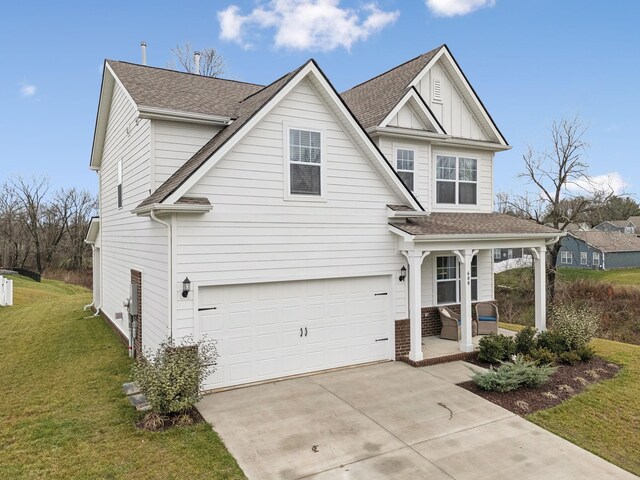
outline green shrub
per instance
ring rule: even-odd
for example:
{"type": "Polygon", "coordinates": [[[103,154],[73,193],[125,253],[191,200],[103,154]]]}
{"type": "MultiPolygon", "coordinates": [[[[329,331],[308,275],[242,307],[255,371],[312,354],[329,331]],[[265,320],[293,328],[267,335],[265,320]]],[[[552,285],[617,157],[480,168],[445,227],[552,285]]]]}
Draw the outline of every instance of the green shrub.
{"type": "Polygon", "coordinates": [[[565,364],[574,365],[578,364],[581,360],[581,358],[577,351],[574,350],[570,351],[564,352],[558,356],[559,360],[565,364]]]}
{"type": "Polygon", "coordinates": [[[595,351],[591,346],[587,345],[576,349],[576,353],[580,356],[581,361],[586,362],[592,359],[595,354],[595,351]]]}
{"type": "Polygon", "coordinates": [[[528,326],[519,331],[515,336],[515,344],[516,352],[521,354],[526,355],[530,353],[532,349],[536,347],[536,339],[535,341],[536,330],[535,328],[528,326]]]}
{"type": "Polygon", "coordinates": [[[490,363],[495,363],[508,359],[515,354],[515,344],[512,337],[510,337],[500,334],[496,335],[492,334],[482,338],[479,343],[479,349],[478,358],[483,361],[490,363]]]}
{"type": "Polygon", "coordinates": [[[147,358],[138,360],[134,365],[132,370],[133,378],[140,388],[152,408],[152,412],[160,415],[175,414],[188,411],[195,406],[202,396],[200,390],[206,377],[215,370],[215,363],[218,356],[214,341],[208,340],[201,340],[195,343],[191,337],[185,337],[178,346],[171,340],[161,343],[156,352],[146,352],[147,358]]]}
{"type": "Polygon", "coordinates": [[[531,349],[528,356],[539,365],[546,365],[555,363],[557,356],[554,352],[544,347],[540,347],[531,349]]]}
{"type": "Polygon", "coordinates": [[[598,329],[599,325],[599,320],[597,314],[592,310],[585,307],[577,307],[570,305],[562,305],[554,307],[552,311],[552,320],[553,330],[564,338],[566,344],[569,350],[574,350],[586,346],[593,337],[598,329]]]}
{"type": "Polygon", "coordinates": [[[539,332],[536,338],[536,348],[544,348],[549,350],[555,354],[559,355],[569,350],[565,341],[564,337],[558,333],[552,330],[548,330],[539,332]]]}
{"type": "Polygon", "coordinates": [[[512,362],[501,362],[501,365],[496,369],[491,368],[485,372],[478,372],[474,370],[475,374],[472,379],[481,389],[489,391],[506,392],[514,390],[524,386],[534,388],[544,384],[555,371],[555,367],[547,365],[538,366],[534,362],[526,360],[522,354],[518,354],[512,362]]]}

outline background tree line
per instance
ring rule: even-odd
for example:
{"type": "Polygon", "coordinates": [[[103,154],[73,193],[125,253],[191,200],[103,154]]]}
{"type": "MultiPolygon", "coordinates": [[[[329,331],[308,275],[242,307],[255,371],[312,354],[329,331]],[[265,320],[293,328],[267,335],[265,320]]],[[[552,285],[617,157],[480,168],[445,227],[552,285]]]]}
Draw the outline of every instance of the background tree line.
{"type": "Polygon", "coordinates": [[[71,188],[53,190],[48,178],[40,176],[29,177],[13,176],[0,185],[0,265],[6,268],[19,267],[43,273],[50,270],[60,269],[69,270],[85,270],[91,267],[91,248],[84,242],[92,216],[97,214],[97,198],[88,191],[71,188]]]}

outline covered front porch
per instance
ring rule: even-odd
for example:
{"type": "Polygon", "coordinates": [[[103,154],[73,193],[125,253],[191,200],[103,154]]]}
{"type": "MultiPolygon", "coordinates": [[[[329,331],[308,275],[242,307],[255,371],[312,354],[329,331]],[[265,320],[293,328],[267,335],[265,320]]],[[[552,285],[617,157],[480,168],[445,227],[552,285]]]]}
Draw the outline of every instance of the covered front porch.
{"type": "MultiPolygon", "coordinates": [[[[398,236],[398,250],[406,257],[409,328],[409,351],[407,356],[410,364],[419,365],[434,363],[432,359],[448,355],[462,357],[476,348],[480,336],[474,337],[472,333],[473,290],[477,293],[481,279],[473,271],[477,264],[474,260],[480,252],[487,251],[492,257],[492,250],[499,248],[526,248],[530,250],[534,260],[535,282],[535,325],[538,330],[546,330],[546,246],[557,241],[562,233],[554,229],[505,215],[489,214],[432,213],[413,217],[404,212],[400,215],[393,215],[389,229],[398,236]],[[436,283],[436,298],[431,298],[431,305],[437,306],[447,297],[449,288],[455,288],[457,302],[460,306],[460,342],[425,336],[423,330],[423,282],[436,283]],[[423,278],[423,261],[430,256],[438,257],[435,279],[423,278]],[[449,285],[438,280],[452,278],[448,271],[453,269],[456,274],[449,285]]],[[[491,283],[491,297],[493,297],[493,283],[491,283]]]]}

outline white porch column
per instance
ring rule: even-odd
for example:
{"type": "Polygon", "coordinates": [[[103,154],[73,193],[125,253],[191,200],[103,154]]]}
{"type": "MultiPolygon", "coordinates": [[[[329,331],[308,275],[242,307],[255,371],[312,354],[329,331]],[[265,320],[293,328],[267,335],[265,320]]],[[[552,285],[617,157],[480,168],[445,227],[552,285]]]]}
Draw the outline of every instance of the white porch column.
{"type": "Polygon", "coordinates": [[[410,331],[410,347],[409,358],[413,361],[420,361],[424,359],[422,348],[421,310],[422,306],[421,295],[421,275],[422,277],[421,267],[424,257],[430,253],[426,252],[413,250],[413,251],[402,251],[408,261],[408,285],[409,307],[410,331]]]}
{"type": "Polygon", "coordinates": [[[471,265],[473,257],[478,251],[468,250],[454,251],[459,261],[461,269],[460,276],[460,282],[461,290],[460,294],[461,304],[461,330],[460,351],[465,352],[470,352],[474,350],[472,339],[472,302],[471,279],[471,265]]]}
{"type": "Polygon", "coordinates": [[[546,247],[531,248],[534,259],[535,285],[535,326],[538,331],[542,331],[546,330],[546,247]]]}

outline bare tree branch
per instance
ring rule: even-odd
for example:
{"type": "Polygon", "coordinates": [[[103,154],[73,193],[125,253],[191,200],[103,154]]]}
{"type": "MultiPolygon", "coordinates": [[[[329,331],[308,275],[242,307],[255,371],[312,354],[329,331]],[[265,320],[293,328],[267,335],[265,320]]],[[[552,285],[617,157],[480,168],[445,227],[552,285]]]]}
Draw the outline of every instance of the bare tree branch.
{"type": "Polygon", "coordinates": [[[218,53],[215,48],[208,47],[199,51],[200,55],[200,67],[199,72],[195,72],[194,50],[189,42],[182,45],[178,45],[171,50],[174,56],[174,61],[169,62],[169,68],[176,70],[182,69],[190,73],[197,73],[204,76],[213,77],[220,77],[224,72],[224,62],[222,58],[218,53]],[[177,67],[175,62],[180,66],[177,67]]]}

